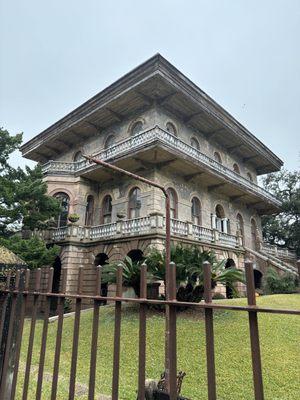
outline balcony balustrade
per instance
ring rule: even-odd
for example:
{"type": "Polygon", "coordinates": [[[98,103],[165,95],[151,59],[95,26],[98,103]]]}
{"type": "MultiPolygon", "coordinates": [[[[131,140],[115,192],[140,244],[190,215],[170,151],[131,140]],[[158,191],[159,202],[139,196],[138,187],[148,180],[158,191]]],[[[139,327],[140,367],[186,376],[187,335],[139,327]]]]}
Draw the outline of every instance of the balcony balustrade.
{"type": "MultiPolygon", "coordinates": [[[[122,220],[115,222],[92,227],[86,226],[70,225],[65,227],[53,228],[43,232],[44,239],[53,242],[74,241],[83,241],[90,242],[98,240],[115,239],[126,237],[143,235],[148,234],[165,234],[165,218],[160,214],[155,214],[149,216],[127,220],[122,220]]],[[[237,247],[242,244],[237,236],[222,233],[215,230],[195,225],[190,222],[186,222],[175,219],[171,219],[171,234],[175,237],[179,237],[209,243],[213,243],[224,246],[237,247]]]]}
{"type": "Polygon", "coordinates": [[[296,252],[288,249],[266,243],[262,243],[261,248],[261,250],[267,254],[268,254],[275,257],[286,259],[293,261],[296,261],[296,252]]]}
{"type": "MultiPolygon", "coordinates": [[[[243,177],[234,171],[219,163],[177,137],[157,126],[156,126],[134,136],[121,141],[106,149],[92,156],[105,161],[111,161],[117,158],[137,151],[156,142],[166,146],[172,151],[176,151],[190,157],[190,159],[198,164],[223,178],[241,186],[257,195],[258,195],[278,206],[282,203],[267,191],[253,182],[243,177]]],[[[75,162],[64,162],[50,161],[43,166],[43,172],[49,174],[80,174],[90,169],[98,168],[100,166],[92,165],[86,160],[75,162]]]]}

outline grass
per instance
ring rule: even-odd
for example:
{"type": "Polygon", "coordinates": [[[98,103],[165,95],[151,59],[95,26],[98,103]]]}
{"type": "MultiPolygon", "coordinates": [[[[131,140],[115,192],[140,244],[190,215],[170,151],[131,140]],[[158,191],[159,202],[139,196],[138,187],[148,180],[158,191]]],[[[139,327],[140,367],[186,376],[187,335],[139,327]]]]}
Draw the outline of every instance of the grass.
{"type": "MultiPolygon", "coordinates": [[[[300,391],[300,349],[299,345],[300,323],[300,316],[268,314],[260,314],[259,319],[265,398],[271,400],[281,400],[298,399],[300,391]]],[[[218,400],[253,400],[251,359],[247,313],[235,311],[217,311],[214,318],[217,384],[218,400]]],[[[196,311],[192,314],[178,314],[178,370],[184,370],[187,374],[183,383],[182,394],[194,400],[207,399],[205,345],[205,330],[202,312],[196,311]]],[[[120,379],[120,400],[136,400],[138,347],[138,314],[136,309],[126,307],[122,317],[121,362],[120,379]]],[[[112,373],[114,311],[113,307],[101,307],[100,318],[97,366],[96,377],[96,394],[110,394],[112,373]]],[[[164,315],[151,313],[147,323],[147,378],[158,378],[164,367],[164,315]]],[[[81,315],[80,341],[77,370],[77,392],[76,399],[87,399],[86,388],[88,384],[92,313],[88,312],[81,315]]],[[[58,390],[58,399],[67,399],[72,345],[73,317],[64,320],[64,328],[58,390]]],[[[57,326],[56,322],[49,325],[43,389],[43,399],[50,399],[54,350],[57,326]]],[[[258,306],[300,309],[300,294],[265,296],[258,298],[258,306]]],[[[35,398],[35,392],[42,326],[42,321],[38,321],[36,329],[29,395],[28,399],[35,398]]],[[[21,398],[21,392],[30,324],[26,321],[22,346],[21,361],[18,385],[18,398],[21,398]]],[[[236,299],[220,301],[244,305],[247,299],[236,299]]]]}

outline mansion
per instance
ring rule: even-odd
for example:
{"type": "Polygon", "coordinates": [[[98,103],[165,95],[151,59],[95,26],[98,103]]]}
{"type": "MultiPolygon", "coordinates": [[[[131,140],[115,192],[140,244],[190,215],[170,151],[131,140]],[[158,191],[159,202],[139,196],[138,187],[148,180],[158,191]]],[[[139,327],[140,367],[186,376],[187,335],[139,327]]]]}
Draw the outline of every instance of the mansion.
{"type": "Polygon", "coordinates": [[[61,266],[67,269],[67,290],[76,290],[76,279],[79,266],[84,265],[84,292],[92,292],[95,279],[95,266],[120,259],[127,255],[138,261],[153,246],[163,250],[165,238],[164,196],[160,190],[89,162],[81,154],[90,155],[157,182],[167,189],[171,199],[171,231],[172,241],[214,250],[219,258],[232,259],[238,267],[243,267],[244,259],[250,256],[255,262],[255,283],[259,288],[261,278],[268,266],[272,265],[282,271],[297,272],[294,267],[295,255],[289,251],[262,243],[261,216],[280,211],[281,202],[257,183],[258,176],[279,170],[283,164],[277,156],[211,98],[165,59],[157,54],[121,78],[22,146],[22,156],[41,163],[49,195],[59,198],[63,207],[56,226],[43,233],[48,243],[57,243],[62,249],[55,266],[55,275],[58,280],[61,266]]]}

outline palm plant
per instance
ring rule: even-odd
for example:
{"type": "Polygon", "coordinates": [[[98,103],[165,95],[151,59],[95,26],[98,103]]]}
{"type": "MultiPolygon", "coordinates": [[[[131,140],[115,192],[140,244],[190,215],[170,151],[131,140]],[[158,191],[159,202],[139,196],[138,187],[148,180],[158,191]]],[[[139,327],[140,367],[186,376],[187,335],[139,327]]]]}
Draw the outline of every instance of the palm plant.
{"type": "MultiPolygon", "coordinates": [[[[235,282],[244,282],[243,273],[235,267],[226,268],[226,259],[218,263],[214,251],[201,251],[197,246],[189,247],[184,247],[180,245],[171,246],[171,259],[176,265],[176,281],[178,289],[177,292],[177,300],[184,301],[199,301],[203,298],[204,286],[203,265],[204,261],[210,262],[212,269],[212,289],[219,282],[229,287],[236,296],[237,292],[234,286],[235,282]]],[[[165,252],[160,252],[156,249],[152,249],[146,259],[146,263],[150,271],[161,280],[165,280],[165,252]]]]}
{"type": "MultiPolygon", "coordinates": [[[[139,298],[140,292],[140,273],[142,261],[137,262],[132,260],[129,256],[126,256],[123,261],[120,261],[102,266],[102,282],[109,284],[115,284],[116,282],[117,270],[119,265],[122,265],[123,269],[123,285],[126,287],[132,287],[135,293],[139,298]]],[[[153,273],[149,271],[147,274],[147,281],[151,282],[154,280],[158,280],[153,273]]]]}

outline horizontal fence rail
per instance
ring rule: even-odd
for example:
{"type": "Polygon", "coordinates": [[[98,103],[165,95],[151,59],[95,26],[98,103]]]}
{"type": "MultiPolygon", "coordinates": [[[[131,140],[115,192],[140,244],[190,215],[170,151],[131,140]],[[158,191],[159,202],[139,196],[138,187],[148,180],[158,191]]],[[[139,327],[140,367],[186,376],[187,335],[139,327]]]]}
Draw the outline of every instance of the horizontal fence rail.
{"type": "Polygon", "coordinates": [[[138,379],[136,390],[138,400],[145,400],[147,311],[149,305],[159,305],[166,308],[166,317],[168,321],[166,332],[166,381],[165,392],[171,400],[180,399],[177,372],[177,310],[181,307],[192,307],[204,310],[207,370],[207,399],[213,400],[217,399],[217,390],[215,366],[214,325],[214,310],[234,310],[248,313],[253,377],[253,393],[256,400],[264,400],[263,382],[259,335],[258,313],[271,313],[291,315],[300,315],[300,310],[264,308],[256,306],[253,266],[252,262],[246,260],[245,269],[248,306],[242,306],[212,303],[212,266],[207,262],[203,263],[204,279],[204,301],[197,303],[176,301],[176,266],[171,262],[166,272],[167,282],[167,300],[147,299],[147,266],[143,263],[140,274],[140,294],[138,298],[123,298],[123,267],[119,264],[116,274],[116,289],[115,296],[101,297],[101,266],[96,267],[94,295],[89,295],[82,293],[83,281],[83,267],[78,268],[77,293],[66,293],[66,269],[62,270],[60,293],[52,293],[53,269],[48,269],[46,291],[41,291],[41,269],[35,272],[35,285],[33,290],[29,290],[29,286],[31,271],[27,270],[8,272],[5,287],[0,287],[1,307],[0,345],[4,350],[0,366],[0,400],[15,399],[20,359],[20,353],[26,310],[31,301],[29,336],[27,347],[24,377],[22,384],[22,400],[29,400],[30,373],[32,365],[34,343],[39,301],[43,303],[43,317],[35,400],[42,399],[45,364],[45,356],[47,345],[50,305],[54,298],[57,302],[57,324],[50,400],[58,399],[58,382],[64,322],[64,303],[66,298],[73,299],[75,303],[72,344],[68,399],[76,399],[75,393],[82,305],[85,300],[92,302],[92,324],[90,354],[86,354],[87,375],[89,383],[88,388],[88,400],[96,399],[95,389],[97,362],[97,353],[102,350],[98,346],[98,338],[101,331],[100,316],[100,306],[103,301],[113,302],[115,306],[113,366],[111,390],[112,400],[119,400],[120,383],[122,303],[135,303],[139,305],[139,322],[138,361],[136,367],[138,379]],[[15,338],[13,332],[17,333],[15,338]]]}

